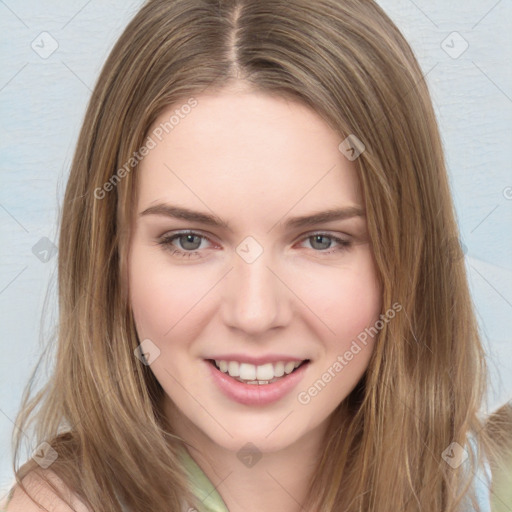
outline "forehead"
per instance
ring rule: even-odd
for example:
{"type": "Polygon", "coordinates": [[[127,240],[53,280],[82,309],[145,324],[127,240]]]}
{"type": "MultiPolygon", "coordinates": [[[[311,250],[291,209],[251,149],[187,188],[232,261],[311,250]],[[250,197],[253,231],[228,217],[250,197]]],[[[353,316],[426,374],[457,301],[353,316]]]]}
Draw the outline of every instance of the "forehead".
{"type": "Polygon", "coordinates": [[[170,107],[160,115],[147,134],[154,146],[140,163],[137,176],[139,211],[152,204],[165,200],[198,207],[211,206],[211,209],[242,209],[249,214],[262,215],[268,210],[278,210],[284,213],[296,204],[305,207],[309,204],[312,208],[344,206],[360,204],[360,190],[355,165],[343,156],[338,147],[342,139],[316,112],[299,102],[259,92],[230,90],[195,96],[193,104],[188,98],[170,107]]]}

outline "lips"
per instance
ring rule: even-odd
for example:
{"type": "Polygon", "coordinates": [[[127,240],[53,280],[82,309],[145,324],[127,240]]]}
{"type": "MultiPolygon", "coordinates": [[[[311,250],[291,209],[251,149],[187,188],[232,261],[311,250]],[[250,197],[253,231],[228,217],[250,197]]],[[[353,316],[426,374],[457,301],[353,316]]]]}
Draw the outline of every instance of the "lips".
{"type": "Polygon", "coordinates": [[[217,368],[214,360],[205,360],[204,362],[209,369],[209,373],[213,384],[228,398],[238,403],[250,406],[263,406],[277,401],[289,395],[293,389],[295,389],[303,378],[310,364],[310,360],[305,360],[289,374],[266,381],[261,381],[257,380],[248,382],[240,381],[239,378],[233,377],[217,368]]]}

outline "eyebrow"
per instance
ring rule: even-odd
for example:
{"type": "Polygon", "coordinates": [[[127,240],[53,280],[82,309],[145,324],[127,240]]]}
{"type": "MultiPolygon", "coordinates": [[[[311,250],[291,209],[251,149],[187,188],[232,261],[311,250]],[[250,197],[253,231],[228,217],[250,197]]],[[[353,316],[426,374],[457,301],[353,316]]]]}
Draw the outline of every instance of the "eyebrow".
{"type": "MultiPolygon", "coordinates": [[[[215,215],[192,210],[187,208],[180,207],[162,203],[159,203],[146,209],[139,213],[139,217],[150,215],[160,215],[192,222],[196,222],[211,226],[224,228],[232,232],[232,229],[228,223],[215,215]]],[[[323,223],[339,220],[344,220],[356,217],[365,218],[365,214],[364,209],[358,206],[350,206],[346,207],[330,209],[325,211],[318,212],[307,215],[290,218],[285,221],[284,226],[285,229],[301,228],[323,223]]]]}

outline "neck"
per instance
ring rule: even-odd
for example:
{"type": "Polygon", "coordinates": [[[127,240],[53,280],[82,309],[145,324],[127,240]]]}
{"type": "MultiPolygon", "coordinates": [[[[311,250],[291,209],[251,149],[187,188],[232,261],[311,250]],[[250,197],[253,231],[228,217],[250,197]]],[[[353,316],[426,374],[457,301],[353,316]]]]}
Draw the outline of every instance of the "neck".
{"type": "Polygon", "coordinates": [[[235,450],[224,447],[215,442],[186,418],[174,412],[168,418],[175,418],[172,424],[174,432],[186,442],[188,451],[219,493],[230,512],[259,512],[263,510],[279,510],[283,512],[301,512],[321,453],[322,442],[327,424],[322,424],[294,443],[279,449],[261,449],[248,441],[242,442],[240,448],[235,450]]]}

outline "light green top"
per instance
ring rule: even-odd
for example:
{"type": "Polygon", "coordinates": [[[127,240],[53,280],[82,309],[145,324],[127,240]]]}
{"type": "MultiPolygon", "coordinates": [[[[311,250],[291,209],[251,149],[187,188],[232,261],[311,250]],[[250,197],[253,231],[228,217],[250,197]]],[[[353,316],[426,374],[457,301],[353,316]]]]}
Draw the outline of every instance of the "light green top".
{"type": "Polygon", "coordinates": [[[507,459],[505,456],[506,467],[508,470],[504,468],[497,468],[493,475],[493,481],[492,506],[491,508],[492,512],[510,512],[511,508],[510,507],[512,503],[512,454],[507,459]]]}
{"type": "Polygon", "coordinates": [[[201,501],[204,506],[204,510],[200,510],[197,512],[229,512],[224,502],[206,475],[184,448],[182,460],[185,468],[190,476],[190,482],[194,495],[201,501]]]}

